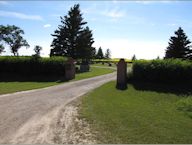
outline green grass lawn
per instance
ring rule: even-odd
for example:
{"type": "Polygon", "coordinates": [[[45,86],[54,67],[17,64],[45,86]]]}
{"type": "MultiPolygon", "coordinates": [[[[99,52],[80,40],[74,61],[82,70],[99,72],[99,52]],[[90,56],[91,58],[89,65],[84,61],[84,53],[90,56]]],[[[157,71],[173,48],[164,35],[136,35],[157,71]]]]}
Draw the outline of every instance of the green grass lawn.
{"type": "Polygon", "coordinates": [[[103,63],[105,64],[99,63],[94,63],[96,64],[92,64],[92,66],[96,66],[107,67],[115,67],[117,66],[113,63],[111,63],[112,65],[113,66],[109,66],[108,63],[103,63]]]}
{"type": "Polygon", "coordinates": [[[89,72],[80,73],[76,74],[76,78],[73,80],[79,80],[87,78],[89,78],[97,76],[106,74],[114,72],[115,70],[109,68],[105,68],[91,67],[89,72]]]}
{"type": "Polygon", "coordinates": [[[50,86],[60,84],[57,82],[0,82],[0,94],[3,94],[16,92],[20,91],[29,90],[40,88],[42,88],[50,86]]]}
{"type": "Polygon", "coordinates": [[[89,122],[94,133],[96,133],[96,138],[98,141],[98,143],[109,143],[113,144],[118,143],[135,144],[139,143],[140,144],[157,144],[155,143],[164,144],[192,144],[192,118],[184,112],[178,109],[177,105],[179,101],[184,98],[183,94],[179,94],[178,92],[174,92],[174,89],[169,91],[166,86],[156,85],[155,88],[160,87],[163,87],[157,90],[142,88],[141,87],[136,89],[134,85],[128,84],[128,89],[123,91],[115,89],[115,82],[110,82],[96,89],[82,98],[82,102],[80,110],[80,117],[85,118],[89,122]]]}
{"type": "MultiPolygon", "coordinates": [[[[38,79],[34,81],[30,80],[26,80],[20,77],[18,78],[14,78],[14,81],[13,78],[7,78],[6,81],[0,81],[0,94],[3,94],[16,92],[20,91],[29,90],[40,88],[42,88],[59,84],[64,83],[61,79],[63,78],[38,78],[38,79]],[[40,81],[37,80],[39,79],[40,81]]],[[[97,68],[91,67],[90,72],[80,73],[76,74],[76,78],[73,80],[70,81],[74,81],[88,78],[96,76],[102,75],[113,72],[115,70],[104,68],[97,68]]]]}
{"type": "MultiPolygon", "coordinates": [[[[103,63],[105,64],[99,63],[94,63],[96,64],[92,64],[92,66],[96,66],[107,67],[111,67],[111,68],[115,67],[116,68],[117,67],[116,64],[112,63],[111,62],[112,66],[109,66],[108,63],[103,63]]],[[[132,63],[127,63],[127,67],[132,67],[132,63]]],[[[117,61],[117,63],[118,63],[118,62],[117,61]]]]}

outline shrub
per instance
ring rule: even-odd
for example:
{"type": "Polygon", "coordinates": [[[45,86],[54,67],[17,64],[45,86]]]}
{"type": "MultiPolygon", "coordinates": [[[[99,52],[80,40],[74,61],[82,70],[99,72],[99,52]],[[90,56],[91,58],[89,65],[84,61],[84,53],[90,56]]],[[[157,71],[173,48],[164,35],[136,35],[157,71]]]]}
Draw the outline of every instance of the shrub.
{"type": "Polygon", "coordinates": [[[178,101],[176,105],[177,105],[177,109],[183,111],[192,112],[192,98],[190,97],[186,97],[188,98],[184,98],[178,101]]]}
{"type": "Polygon", "coordinates": [[[64,75],[65,73],[65,64],[66,58],[62,57],[61,57],[41,58],[25,56],[18,57],[16,56],[4,56],[0,57],[0,73],[12,74],[27,75],[27,76],[34,75],[64,75]]]}
{"type": "Polygon", "coordinates": [[[188,82],[192,81],[192,63],[191,61],[176,59],[167,59],[165,60],[151,60],[153,61],[141,60],[135,61],[133,64],[133,79],[138,80],[148,81],[155,82],[188,82]]]}

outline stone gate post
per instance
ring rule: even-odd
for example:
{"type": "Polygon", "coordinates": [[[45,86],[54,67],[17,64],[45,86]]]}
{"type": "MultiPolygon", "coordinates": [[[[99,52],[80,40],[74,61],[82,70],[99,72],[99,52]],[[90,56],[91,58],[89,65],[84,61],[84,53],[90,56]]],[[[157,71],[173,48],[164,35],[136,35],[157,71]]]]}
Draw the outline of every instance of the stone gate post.
{"type": "Polygon", "coordinates": [[[122,90],[126,89],[127,87],[127,64],[124,59],[120,59],[120,60],[117,65],[117,77],[116,88],[122,90]]]}
{"type": "Polygon", "coordinates": [[[68,59],[65,64],[65,76],[66,80],[70,80],[75,78],[75,68],[74,59],[72,58],[68,58],[68,59]]]}

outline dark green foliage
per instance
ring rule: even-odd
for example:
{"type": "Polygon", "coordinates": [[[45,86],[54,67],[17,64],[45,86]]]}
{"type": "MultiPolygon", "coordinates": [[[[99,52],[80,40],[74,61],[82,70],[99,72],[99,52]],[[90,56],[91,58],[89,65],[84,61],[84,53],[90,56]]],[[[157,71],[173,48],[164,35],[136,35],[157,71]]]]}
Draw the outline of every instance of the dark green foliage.
{"type": "MultiPolygon", "coordinates": [[[[21,47],[26,46],[24,47],[29,47],[29,44],[27,42],[22,36],[24,33],[24,31],[18,27],[14,25],[8,25],[6,26],[0,25],[0,41],[1,43],[3,42],[9,45],[10,48],[12,53],[15,55],[13,56],[18,55],[18,51],[21,47]]],[[[0,47],[5,47],[1,44],[3,46],[0,47]]]]}
{"type": "Polygon", "coordinates": [[[35,55],[33,56],[40,57],[40,52],[42,49],[42,47],[37,45],[34,47],[35,55]]]}
{"type": "Polygon", "coordinates": [[[90,27],[84,27],[85,24],[87,24],[87,22],[83,21],[82,15],[79,6],[80,8],[79,4],[77,4],[72,7],[66,16],[62,17],[61,18],[61,24],[52,36],[55,37],[51,45],[52,49],[51,48],[50,56],[64,56],[71,57],[75,59],[80,58],[85,58],[87,59],[92,58],[92,55],[94,52],[95,51],[92,45],[94,42],[92,36],[92,31],[88,28],[90,27]]]}
{"type": "Polygon", "coordinates": [[[170,39],[169,46],[168,46],[166,51],[165,58],[178,58],[187,59],[192,57],[192,50],[189,48],[191,47],[190,44],[191,44],[190,40],[189,40],[181,27],[179,27],[179,28],[175,33],[176,36],[171,37],[170,39]]]}
{"type": "Polygon", "coordinates": [[[183,82],[191,82],[192,80],[192,63],[191,61],[176,59],[168,59],[164,60],[155,60],[149,61],[145,60],[139,61],[135,61],[133,64],[133,77],[131,77],[135,80],[140,80],[152,82],[178,82],[176,83],[183,82]]]}
{"type": "Polygon", "coordinates": [[[77,45],[78,43],[77,48],[77,58],[88,59],[90,59],[94,57],[95,53],[95,49],[96,48],[92,47],[92,45],[94,42],[93,38],[92,37],[92,31],[88,28],[90,27],[86,27],[81,33],[77,41],[78,42],[77,45]]]}
{"type": "Polygon", "coordinates": [[[101,47],[99,47],[96,57],[98,59],[103,59],[104,57],[103,52],[101,47]]]}
{"type": "Polygon", "coordinates": [[[105,57],[106,59],[110,59],[111,57],[111,53],[110,49],[107,49],[105,53],[105,57]]]}
{"type": "Polygon", "coordinates": [[[134,61],[136,60],[136,55],[134,54],[131,60],[134,61]]]}
{"type": "Polygon", "coordinates": [[[29,76],[38,75],[64,75],[65,73],[65,63],[66,59],[62,57],[43,58],[39,58],[37,59],[34,57],[15,57],[7,56],[4,56],[0,57],[0,73],[12,74],[16,74],[29,76]]]}
{"type": "Polygon", "coordinates": [[[4,47],[1,43],[0,46],[0,54],[4,51],[4,47]]]}

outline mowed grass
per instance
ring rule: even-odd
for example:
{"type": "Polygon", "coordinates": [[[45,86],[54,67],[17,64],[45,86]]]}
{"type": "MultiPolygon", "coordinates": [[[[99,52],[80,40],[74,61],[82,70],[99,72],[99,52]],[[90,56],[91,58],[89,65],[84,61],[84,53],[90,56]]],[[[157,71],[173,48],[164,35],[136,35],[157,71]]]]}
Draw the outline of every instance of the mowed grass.
{"type": "Polygon", "coordinates": [[[108,66],[110,65],[107,63],[101,64],[103,63],[94,63],[96,64],[92,64],[92,66],[97,66],[104,67],[115,67],[116,69],[116,64],[115,63],[111,63],[112,66],[108,66]]]}
{"type": "MultiPolygon", "coordinates": [[[[5,81],[0,81],[0,94],[4,94],[16,92],[21,91],[36,89],[41,88],[47,87],[60,84],[63,83],[65,83],[65,81],[62,81],[62,78],[44,78],[46,77],[36,79],[34,77],[35,81],[30,80],[26,80],[26,78],[19,77],[17,78],[7,78],[2,79],[5,81]]],[[[113,72],[115,70],[104,68],[97,68],[91,67],[90,72],[80,73],[76,74],[76,78],[70,81],[74,81],[88,78],[97,76],[102,75],[113,72]]]]}
{"type": "Polygon", "coordinates": [[[0,94],[3,94],[16,92],[20,91],[29,90],[35,89],[42,88],[55,85],[60,84],[57,82],[0,82],[0,94]]]}
{"type": "MultiPolygon", "coordinates": [[[[100,63],[96,63],[91,65],[94,66],[107,67],[116,68],[117,66],[116,65],[118,62],[115,64],[116,63],[111,63],[112,66],[109,66],[108,63],[103,63],[105,64],[100,63]]],[[[132,63],[127,63],[127,67],[132,67],[132,63]]]]}
{"type": "Polygon", "coordinates": [[[115,70],[114,69],[106,68],[92,67],[90,67],[90,71],[88,72],[80,73],[76,74],[76,78],[74,79],[75,81],[78,80],[89,78],[102,75],[114,72],[115,70]]]}
{"type": "Polygon", "coordinates": [[[110,82],[96,89],[82,98],[82,103],[79,111],[81,117],[86,119],[90,123],[92,131],[96,134],[96,138],[98,143],[123,144],[138,144],[157,144],[155,143],[164,144],[192,144],[192,119],[186,114],[182,111],[178,110],[176,105],[179,100],[183,98],[179,95],[173,93],[163,92],[159,92],[151,90],[136,90],[132,84],[128,84],[128,89],[123,91],[115,89],[115,82],[110,82]]]}

